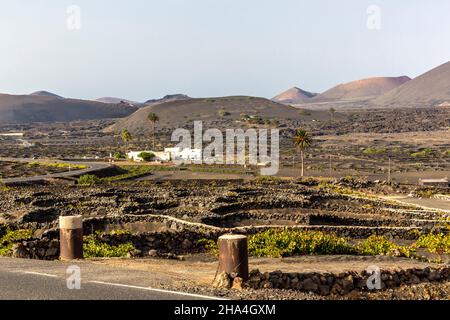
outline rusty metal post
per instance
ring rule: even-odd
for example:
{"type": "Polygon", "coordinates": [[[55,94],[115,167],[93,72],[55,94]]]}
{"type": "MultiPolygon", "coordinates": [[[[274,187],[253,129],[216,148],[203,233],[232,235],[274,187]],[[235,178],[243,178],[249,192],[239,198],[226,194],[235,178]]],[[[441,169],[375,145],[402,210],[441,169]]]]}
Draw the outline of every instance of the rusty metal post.
{"type": "Polygon", "coordinates": [[[229,274],[234,273],[239,277],[241,277],[244,281],[248,280],[249,275],[248,256],[248,250],[247,237],[244,235],[227,234],[219,237],[218,241],[219,253],[219,267],[218,274],[225,272],[229,274]]]}
{"type": "Polygon", "coordinates": [[[78,216],[59,216],[60,238],[60,259],[63,260],[83,259],[83,239],[82,216],[80,215],[78,216]]]}

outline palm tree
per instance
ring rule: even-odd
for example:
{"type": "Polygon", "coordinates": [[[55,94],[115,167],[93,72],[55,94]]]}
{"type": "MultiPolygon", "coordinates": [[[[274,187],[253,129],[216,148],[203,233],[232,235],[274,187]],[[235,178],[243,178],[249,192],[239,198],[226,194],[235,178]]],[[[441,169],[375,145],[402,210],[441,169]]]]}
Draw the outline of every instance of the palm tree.
{"type": "Polygon", "coordinates": [[[334,120],[334,116],[336,111],[332,106],[329,110],[331,121],[332,123],[334,120]]]}
{"type": "Polygon", "coordinates": [[[126,129],[123,129],[121,133],[121,137],[123,142],[125,143],[126,149],[126,153],[128,153],[128,145],[131,140],[132,140],[132,136],[130,132],[126,129]]]}
{"type": "Polygon", "coordinates": [[[303,178],[304,174],[304,151],[311,145],[312,141],[311,137],[309,133],[302,129],[297,129],[295,133],[294,140],[294,144],[297,149],[300,150],[301,158],[301,175],[303,178]]]}
{"type": "Polygon", "coordinates": [[[159,118],[155,113],[151,112],[152,113],[149,113],[147,118],[152,124],[153,142],[153,152],[155,149],[155,128],[156,124],[159,120],[159,118]]]}

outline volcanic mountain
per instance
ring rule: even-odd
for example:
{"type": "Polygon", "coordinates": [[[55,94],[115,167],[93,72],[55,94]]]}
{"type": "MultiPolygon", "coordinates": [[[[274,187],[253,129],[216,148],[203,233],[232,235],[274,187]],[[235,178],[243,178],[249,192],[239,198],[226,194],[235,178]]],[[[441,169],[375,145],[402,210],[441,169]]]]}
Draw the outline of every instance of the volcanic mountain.
{"type": "Polygon", "coordinates": [[[63,97],[53,93],[46,91],[37,91],[32,93],[29,95],[36,96],[51,97],[60,99],[64,99],[63,97]]]}
{"type": "Polygon", "coordinates": [[[376,77],[354,81],[345,84],[341,84],[328,90],[323,93],[316,96],[309,101],[311,102],[327,102],[350,101],[370,99],[381,95],[411,80],[408,76],[402,76],[400,77],[376,77]]]}
{"type": "Polygon", "coordinates": [[[126,117],[138,109],[129,105],[119,104],[106,104],[98,102],[74,99],[66,99],[43,91],[29,95],[20,95],[0,94],[0,123],[7,123],[12,124],[36,122],[62,122],[78,120],[102,119],[109,118],[117,118],[126,117]]]}
{"type": "Polygon", "coordinates": [[[157,114],[160,120],[158,126],[165,128],[178,128],[187,125],[192,125],[193,121],[202,120],[205,124],[209,123],[215,125],[226,124],[225,127],[230,126],[240,126],[240,124],[245,124],[246,119],[255,120],[259,118],[264,120],[301,119],[311,120],[314,119],[329,119],[329,113],[322,111],[310,111],[306,115],[302,115],[299,109],[279,103],[263,98],[248,96],[233,96],[229,97],[207,98],[193,98],[185,100],[178,100],[156,104],[149,105],[140,109],[130,116],[124,119],[120,119],[105,131],[119,132],[124,129],[128,129],[131,133],[141,133],[150,131],[151,127],[147,118],[149,113],[153,112],[157,114]]]}
{"type": "Polygon", "coordinates": [[[118,104],[123,103],[131,105],[139,105],[142,103],[126,99],[114,97],[102,97],[97,99],[94,101],[110,104],[118,104]]]}
{"type": "Polygon", "coordinates": [[[318,94],[305,91],[297,87],[293,87],[285,91],[271,99],[274,101],[285,104],[300,104],[308,102],[314,97],[318,94]]]}
{"type": "Polygon", "coordinates": [[[171,95],[167,95],[162,98],[158,99],[151,99],[146,101],[145,104],[152,104],[161,103],[179,100],[185,100],[190,99],[192,98],[184,94],[169,94],[171,95]]]}
{"type": "Polygon", "coordinates": [[[397,88],[377,98],[373,102],[376,106],[385,107],[423,107],[444,106],[450,104],[450,61],[419,76],[397,88]]]}

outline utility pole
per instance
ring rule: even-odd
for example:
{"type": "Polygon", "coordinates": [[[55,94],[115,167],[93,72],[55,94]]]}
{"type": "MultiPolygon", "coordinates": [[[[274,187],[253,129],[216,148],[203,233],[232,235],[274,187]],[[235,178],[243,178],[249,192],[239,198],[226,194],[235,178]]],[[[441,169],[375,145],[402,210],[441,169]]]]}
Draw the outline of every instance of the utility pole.
{"type": "Polygon", "coordinates": [[[388,182],[390,185],[391,181],[391,159],[389,156],[388,165],[388,182]]]}
{"type": "Polygon", "coordinates": [[[333,155],[329,154],[329,176],[332,177],[332,156],[333,155]]]}

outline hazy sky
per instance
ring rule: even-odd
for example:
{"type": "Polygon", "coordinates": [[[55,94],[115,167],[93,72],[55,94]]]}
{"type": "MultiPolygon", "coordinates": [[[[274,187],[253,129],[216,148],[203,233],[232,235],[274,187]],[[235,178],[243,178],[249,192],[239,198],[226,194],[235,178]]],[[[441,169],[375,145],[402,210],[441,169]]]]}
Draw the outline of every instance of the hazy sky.
{"type": "Polygon", "coordinates": [[[41,90],[48,90],[64,96],[92,99],[103,96],[117,96],[141,101],[171,93],[185,93],[194,97],[243,94],[270,97],[294,85],[312,91],[321,92],[337,84],[371,76],[390,76],[407,75],[414,77],[450,59],[450,0],[339,0],[153,0],[71,0],[0,0],[0,92],[18,94],[41,90]],[[81,29],[76,28],[76,13],[67,14],[69,5],[77,5],[81,10],[81,29]],[[377,5],[381,11],[380,20],[373,10],[369,15],[366,11],[370,5],[377,5]],[[371,26],[378,26],[382,29],[368,29],[367,20],[371,26]],[[76,30],[70,30],[67,25],[68,18],[71,26],[76,30]]]}

